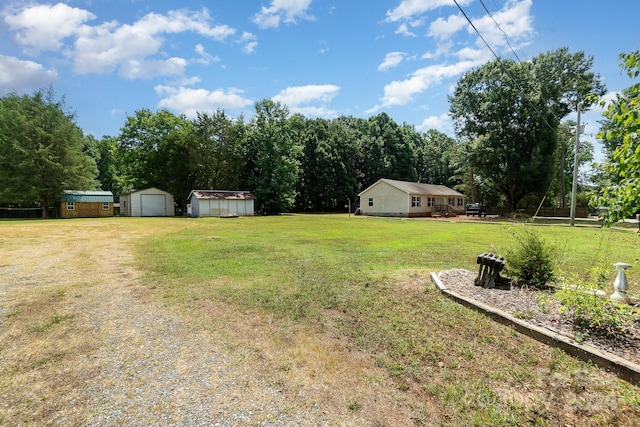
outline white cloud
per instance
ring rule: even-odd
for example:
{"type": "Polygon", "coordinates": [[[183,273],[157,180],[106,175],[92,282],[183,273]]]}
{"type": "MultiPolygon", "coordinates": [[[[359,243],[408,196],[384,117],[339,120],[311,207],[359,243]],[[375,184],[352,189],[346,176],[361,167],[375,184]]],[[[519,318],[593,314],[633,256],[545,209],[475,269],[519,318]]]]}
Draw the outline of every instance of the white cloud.
{"type": "MultiPolygon", "coordinates": [[[[530,11],[533,0],[522,0],[520,1],[511,1],[507,2],[502,10],[492,14],[493,20],[489,15],[485,15],[478,19],[473,19],[474,24],[488,44],[495,49],[503,47],[507,47],[510,42],[512,44],[527,39],[534,34],[533,21],[530,11]],[[506,42],[508,37],[509,43],[506,42]]],[[[478,47],[486,48],[482,40],[478,38],[476,43],[478,47]]],[[[473,28],[468,28],[469,33],[474,33],[473,28]]]]}
{"type": "Polygon", "coordinates": [[[54,70],[47,70],[42,65],[32,61],[25,61],[14,57],[8,56],[0,55],[0,94],[5,94],[11,92],[26,92],[39,89],[47,86],[58,80],[58,73],[54,70]]]}
{"type": "Polygon", "coordinates": [[[442,79],[454,77],[463,73],[473,67],[475,63],[471,61],[462,61],[455,64],[446,65],[444,64],[429,66],[418,70],[408,79],[400,81],[394,81],[384,87],[384,95],[380,100],[382,103],[367,112],[373,112],[377,111],[381,108],[396,105],[404,105],[411,101],[414,95],[421,93],[433,85],[441,83],[442,79]]]}
{"type": "Polygon", "coordinates": [[[437,38],[441,40],[449,40],[455,33],[468,26],[468,21],[461,15],[457,14],[449,16],[446,20],[440,17],[431,23],[429,27],[429,35],[437,38]]]}
{"type": "Polygon", "coordinates": [[[307,86],[290,87],[281,91],[280,93],[272,98],[273,101],[279,102],[287,106],[292,113],[299,113],[306,116],[325,117],[331,117],[336,115],[336,111],[320,107],[316,107],[305,104],[317,102],[323,103],[330,102],[338,93],[341,87],[333,85],[305,85],[307,86]]]}
{"type": "Polygon", "coordinates": [[[195,52],[201,57],[196,61],[199,63],[205,65],[207,65],[213,62],[219,62],[220,58],[216,56],[212,55],[207,52],[206,51],[203,45],[198,43],[195,47],[195,52]]]}
{"type": "MultiPolygon", "coordinates": [[[[125,78],[149,78],[162,75],[174,75],[184,72],[187,60],[180,58],[156,57],[160,55],[167,56],[161,49],[166,45],[163,35],[190,32],[221,42],[236,33],[234,29],[226,25],[210,25],[211,18],[207,10],[194,11],[184,10],[170,11],[165,14],[149,13],[132,24],[121,24],[116,21],[107,22],[92,26],[85,22],[97,18],[90,12],[59,3],[54,6],[41,5],[25,7],[14,13],[5,12],[5,19],[10,29],[16,33],[16,40],[31,50],[61,50],[65,39],[73,37],[75,41],[74,50],[70,52],[73,57],[74,71],[81,74],[92,73],[108,73],[118,70],[125,78]]],[[[203,55],[201,52],[201,61],[213,61],[215,57],[203,55]]]]}
{"type": "Polygon", "coordinates": [[[249,32],[243,32],[242,36],[237,42],[244,45],[243,50],[246,54],[250,54],[254,52],[257,47],[258,43],[255,35],[249,32]]]}
{"type": "Polygon", "coordinates": [[[416,126],[417,130],[422,132],[427,131],[430,129],[435,129],[444,132],[444,130],[452,130],[452,120],[449,113],[444,113],[438,116],[431,116],[427,118],[420,124],[416,126]]]}
{"type": "Polygon", "coordinates": [[[417,35],[415,34],[409,30],[408,26],[406,23],[402,23],[397,29],[395,32],[397,34],[414,37],[417,35]]]}
{"type": "Polygon", "coordinates": [[[128,78],[150,77],[179,73],[184,66],[180,58],[173,58],[163,61],[156,60],[150,61],[145,59],[159,52],[164,42],[162,34],[190,31],[222,41],[236,31],[225,25],[212,27],[208,24],[209,16],[207,10],[196,13],[187,11],[170,11],[166,16],[150,13],[132,25],[120,25],[114,21],[93,27],[83,26],[79,32],[76,44],[75,70],[79,73],[108,73],[119,67],[122,75],[128,78]],[[138,67],[131,64],[157,64],[159,69],[143,66],[138,67]]]}
{"type": "Polygon", "coordinates": [[[17,32],[15,38],[18,43],[36,51],[51,50],[56,50],[61,47],[64,39],[74,35],[83,23],[97,17],[86,10],[71,7],[62,3],[54,5],[39,5],[24,8],[15,14],[7,14],[4,18],[10,29],[17,32]]]}
{"type": "Polygon", "coordinates": [[[183,74],[187,63],[187,61],[182,58],[170,58],[166,60],[138,60],[132,59],[122,63],[119,69],[120,74],[124,77],[131,79],[141,78],[143,79],[147,79],[159,76],[175,75],[179,75],[183,74]]]}
{"type": "Polygon", "coordinates": [[[237,88],[219,89],[213,91],[209,91],[205,89],[197,89],[181,87],[160,86],[156,86],[155,90],[158,95],[163,97],[158,104],[160,108],[166,108],[173,110],[190,118],[196,117],[196,112],[212,112],[218,109],[224,110],[229,109],[234,110],[243,108],[253,104],[253,101],[242,96],[243,91],[237,88]]]}
{"type": "MultiPolygon", "coordinates": [[[[484,44],[480,37],[475,37],[475,46],[469,46],[456,36],[462,31],[475,36],[475,32],[461,14],[452,14],[446,18],[438,18],[430,23],[427,35],[437,41],[435,52],[423,55],[421,59],[431,59],[442,56],[457,57],[456,62],[429,66],[416,70],[408,79],[392,81],[384,87],[384,96],[380,98],[380,104],[367,111],[368,113],[375,112],[382,108],[397,105],[404,105],[413,100],[414,96],[423,92],[433,85],[440,84],[442,80],[457,76],[473,68],[493,59],[492,53],[484,44]]],[[[471,20],[494,51],[507,51],[509,43],[515,48],[514,43],[524,44],[533,35],[532,18],[530,14],[532,0],[508,0],[503,8],[491,16],[487,15],[471,20]]],[[[407,25],[415,27],[421,25],[427,12],[443,6],[455,7],[453,0],[403,0],[396,8],[387,12],[386,22],[399,22],[405,33],[409,32],[407,25]]],[[[473,0],[457,0],[461,7],[468,5],[473,0]]],[[[385,61],[379,68],[387,66],[385,61]]],[[[389,66],[394,64],[390,61],[389,66]]]]}
{"type": "Polygon", "coordinates": [[[315,18],[311,15],[308,15],[307,12],[312,0],[272,0],[269,7],[262,6],[260,11],[252,17],[252,21],[260,28],[275,28],[279,26],[281,22],[287,23],[295,23],[297,19],[313,20],[315,18]]]}
{"type": "Polygon", "coordinates": [[[391,52],[386,54],[385,59],[378,67],[378,70],[383,71],[393,68],[397,66],[401,63],[405,56],[404,52],[391,52]]]}
{"type": "Polygon", "coordinates": [[[165,15],[150,13],[145,16],[134,24],[135,30],[146,34],[152,35],[166,33],[181,33],[189,31],[221,41],[234,34],[236,30],[226,25],[218,25],[213,27],[209,25],[210,17],[209,13],[205,8],[198,12],[194,12],[186,10],[170,11],[165,15]]]}
{"type": "MultiPolygon", "coordinates": [[[[402,0],[400,4],[395,9],[387,11],[387,16],[386,21],[391,22],[404,21],[412,19],[429,11],[445,6],[455,6],[454,0],[431,0],[427,1],[423,0],[402,0]]],[[[473,0],[457,0],[461,7],[467,5],[473,0]]]]}
{"type": "Polygon", "coordinates": [[[307,86],[290,87],[282,91],[277,95],[272,98],[275,102],[280,102],[290,107],[315,100],[320,100],[324,102],[328,102],[336,96],[340,89],[340,86],[330,85],[305,85],[307,86]]]}
{"type": "Polygon", "coordinates": [[[455,54],[460,61],[471,61],[477,65],[479,65],[494,59],[494,58],[490,50],[486,49],[486,46],[484,49],[480,48],[477,49],[466,47],[457,51],[455,54]]]}

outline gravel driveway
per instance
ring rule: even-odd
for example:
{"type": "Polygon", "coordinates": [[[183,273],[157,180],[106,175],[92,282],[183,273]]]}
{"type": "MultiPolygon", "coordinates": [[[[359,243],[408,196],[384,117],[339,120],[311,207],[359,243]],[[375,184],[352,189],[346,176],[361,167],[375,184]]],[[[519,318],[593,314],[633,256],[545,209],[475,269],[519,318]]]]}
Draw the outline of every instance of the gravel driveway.
{"type": "Polygon", "coordinates": [[[233,426],[406,425],[411,423],[411,414],[389,388],[383,373],[367,360],[359,362],[366,368],[338,373],[343,379],[333,382],[321,376],[299,385],[281,379],[289,373],[278,371],[277,360],[255,356],[258,347],[230,349],[229,343],[221,341],[221,335],[191,322],[165,306],[139,280],[141,273],[133,268],[130,244],[136,233],[132,221],[106,221],[63,220],[10,224],[11,234],[0,234],[0,336],[3,344],[0,356],[5,382],[0,385],[0,425],[170,426],[233,426]],[[358,410],[349,409],[348,393],[364,405],[358,410]],[[382,395],[375,385],[386,386],[382,395]],[[266,364],[255,363],[263,358],[266,364]],[[368,378],[377,378],[374,385],[368,378]]]}

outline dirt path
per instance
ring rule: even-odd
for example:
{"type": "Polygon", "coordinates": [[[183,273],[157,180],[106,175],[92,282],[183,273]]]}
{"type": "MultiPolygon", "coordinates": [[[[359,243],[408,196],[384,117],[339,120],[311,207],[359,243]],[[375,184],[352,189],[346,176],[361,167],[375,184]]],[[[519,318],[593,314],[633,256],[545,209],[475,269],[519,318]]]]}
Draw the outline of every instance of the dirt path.
{"type": "Polygon", "coordinates": [[[280,354],[269,354],[274,348],[262,333],[268,333],[269,327],[258,321],[253,345],[242,347],[243,337],[227,342],[221,340],[227,335],[197,325],[163,306],[139,280],[142,273],[134,269],[131,248],[133,236],[137,235],[134,221],[112,219],[96,221],[74,220],[0,224],[0,403],[0,425],[83,425],[92,426],[137,425],[277,426],[286,425],[408,425],[411,415],[386,388],[384,375],[365,360],[330,343],[306,350],[305,359],[321,358],[335,360],[331,374],[299,378],[279,364],[280,354]],[[358,408],[350,406],[351,399],[360,402],[358,408]],[[362,403],[368,411],[359,410],[362,403]]]}

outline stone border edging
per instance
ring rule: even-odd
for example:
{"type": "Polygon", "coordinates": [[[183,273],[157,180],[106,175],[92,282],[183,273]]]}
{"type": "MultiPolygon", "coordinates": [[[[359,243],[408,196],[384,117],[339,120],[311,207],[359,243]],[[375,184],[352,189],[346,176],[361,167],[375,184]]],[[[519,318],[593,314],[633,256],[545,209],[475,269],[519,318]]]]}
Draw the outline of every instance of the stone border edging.
{"type": "Polygon", "coordinates": [[[586,362],[590,362],[603,369],[614,372],[617,376],[634,385],[640,386],[640,366],[611,353],[602,351],[590,346],[579,344],[570,338],[541,327],[536,326],[516,318],[503,311],[461,295],[454,291],[447,289],[436,274],[432,272],[431,279],[443,294],[461,304],[478,311],[507,326],[513,327],[516,331],[545,344],[554,346],[561,349],[567,353],[586,362]]]}

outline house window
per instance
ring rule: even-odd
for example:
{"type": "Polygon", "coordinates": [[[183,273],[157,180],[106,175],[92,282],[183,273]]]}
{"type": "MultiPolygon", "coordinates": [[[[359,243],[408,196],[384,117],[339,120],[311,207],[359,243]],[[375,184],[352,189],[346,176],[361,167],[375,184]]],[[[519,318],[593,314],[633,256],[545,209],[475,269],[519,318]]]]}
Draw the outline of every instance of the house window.
{"type": "Polygon", "coordinates": [[[455,204],[455,199],[451,197],[449,197],[448,200],[448,204],[452,206],[456,205],[455,204]]]}
{"type": "Polygon", "coordinates": [[[109,202],[103,202],[102,205],[102,210],[109,210],[109,202]]]}
{"type": "Polygon", "coordinates": [[[67,202],[67,210],[70,211],[74,211],[75,209],[75,202],[67,202]]]}
{"type": "Polygon", "coordinates": [[[373,201],[373,197],[370,197],[368,200],[368,206],[372,207],[373,205],[374,207],[373,201]]]}
{"type": "Polygon", "coordinates": [[[430,207],[435,206],[435,198],[433,197],[428,197],[428,201],[427,206],[430,207]]]}
{"type": "Polygon", "coordinates": [[[421,205],[421,197],[419,196],[412,196],[412,207],[420,207],[421,205]]]}
{"type": "Polygon", "coordinates": [[[457,201],[457,206],[460,207],[464,206],[463,201],[463,199],[462,198],[458,198],[457,201]]]}

